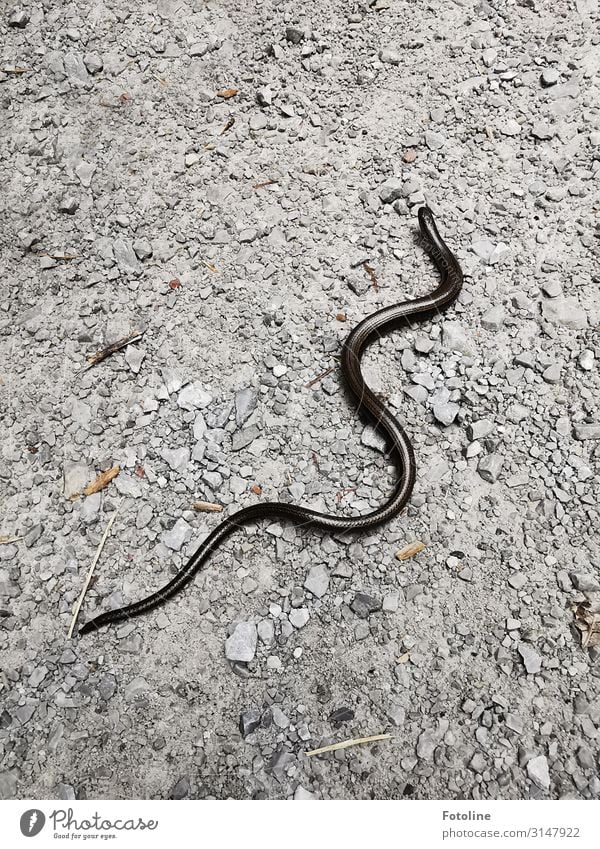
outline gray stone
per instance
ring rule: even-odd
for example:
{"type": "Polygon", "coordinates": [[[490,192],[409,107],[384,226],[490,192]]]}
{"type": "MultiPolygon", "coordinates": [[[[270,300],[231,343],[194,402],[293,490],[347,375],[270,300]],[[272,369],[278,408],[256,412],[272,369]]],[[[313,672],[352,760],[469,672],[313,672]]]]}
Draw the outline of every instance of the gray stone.
{"type": "Polygon", "coordinates": [[[104,67],[103,59],[99,54],[95,53],[89,53],[84,55],[83,60],[85,65],[88,72],[93,75],[102,71],[104,67]]]}
{"type": "Polygon", "coordinates": [[[184,447],[177,449],[162,448],[160,455],[168,464],[173,471],[184,471],[188,466],[190,459],[190,452],[189,448],[184,447]]]}
{"type": "Polygon", "coordinates": [[[260,105],[265,107],[271,105],[273,101],[273,94],[269,86],[263,86],[257,90],[256,95],[257,101],[260,105]]]}
{"type": "Polygon", "coordinates": [[[293,626],[297,629],[301,629],[306,625],[309,620],[309,613],[308,609],[304,608],[298,608],[290,611],[288,616],[289,620],[293,626]]]}
{"type": "Polygon", "coordinates": [[[440,149],[446,144],[446,139],[443,135],[432,130],[426,130],[425,135],[425,142],[427,146],[430,150],[435,151],[440,149]]]}
{"type": "Polygon", "coordinates": [[[543,791],[548,791],[550,787],[550,779],[548,763],[545,756],[541,755],[529,760],[526,767],[528,776],[534,783],[537,787],[543,791]]]}
{"type": "Polygon", "coordinates": [[[195,382],[188,385],[179,393],[178,400],[178,406],[182,409],[190,411],[197,409],[203,409],[210,405],[213,399],[211,395],[204,388],[200,382],[195,382]]]}
{"type": "Polygon", "coordinates": [[[547,122],[541,121],[537,121],[533,124],[532,131],[532,135],[539,140],[549,140],[553,138],[555,134],[555,128],[550,126],[547,122]]]}
{"type": "Polygon", "coordinates": [[[502,456],[498,454],[490,454],[480,459],[478,466],[478,472],[482,479],[489,483],[495,483],[499,476],[503,466],[504,460],[502,456]]]}
{"type": "Polygon", "coordinates": [[[327,591],[330,578],[329,573],[323,564],[318,564],[310,568],[304,583],[304,587],[309,590],[312,594],[318,598],[323,597],[327,591]]]}
{"type": "Polygon", "coordinates": [[[113,696],[116,691],[117,686],[115,676],[111,674],[108,674],[103,677],[98,686],[98,690],[99,694],[104,701],[108,701],[113,696]]]}
{"type": "Polygon", "coordinates": [[[179,518],[171,529],[162,535],[162,540],[165,545],[172,550],[179,551],[185,543],[189,541],[193,533],[193,529],[183,518],[179,518]]]}
{"type": "Polygon", "coordinates": [[[368,638],[370,634],[370,627],[367,621],[363,621],[356,624],[354,631],[354,636],[357,641],[361,641],[368,638]]]}
{"type": "Polygon", "coordinates": [[[486,330],[495,331],[493,332],[500,330],[504,324],[506,316],[504,308],[500,306],[496,306],[489,310],[482,316],[481,323],[486,330]]]}
{"type": "Polygon", "coordinates": [[[141,267],[133,248],[131,240],[123,239],[115,239],[113,243],[113,256],[120,270],[126,273],[140,273],[141,267]]]}
{"type": "Polygon", "coordinates": [[[505,135],[510,137],[519,135],[521,132],[521,126],[516,120],[512,119],[508,119],[500,123],[499,128],[502,135],[505,135]]]}
{"type": "Polygon", "coordinates": [[[472,250],[477,254],[484,263],[491,265],[498,263],[508,254],[510,250],[509,246],[502,242],[495,244],[488,239],[483,239],[472,242],[472,250]]]}
{"type": "Polygon", "coordinates": [[[138,696],[150,689],[150,686],[146,680],[146,679],[140,676],[135,678],[125,686],[124,693],[125,699],[129,701],[134,699],[138,696]]]}
{"type": "Polygon", "coordinates": [[[579,368],[585,371],[590,371],[593,369],[595,356],[593,351],[589,349],[585,349],[579,356],[577,361],[579,368]]]}
{"type": "Polygon", "coordinates": [[[403,195],[403,181],[401,178],[391,177],[386,180],[379,188],[379,197],[384,204],[392,203],[403,195]]]}
{"type": "Polygon", "coordinates": [[[225,655],[229,661],[247,663],[252,661],[256,652],[257,642],[257,628],[252,622],[241,622],[236,625],[232,634],[225,642],[225,655]]]}
{"type": "Polygon", "coordinates": [[[490,435],[494,430],[494,422],[489,419],[481,419],[471,423],[467,428],[467,435],[470,441],[480,440],[490,435]]]}
{"type": "Polygon", "coordinates": [[[544,87],[548,87],[556,85],[559,82],[560,75],[557,69],[551,68],[545,68],[541,75],[541,82],[544,87]]]}
{"type": "Polygon", "coordinates": [[[581,307],[577,299],[573,297],[557,297],[543,301],[542,306],[542,311],[545,318],[552,323],[559,324],[570,329],[581,329],[587,326],[588,321],[586,313],[581,307]]]}
{"type": "Polygon", "coordinates": [[[385,453],[387,443],[384,435],[371,425],[366,425],[361,434],[361,442],[362,444],[380,452],[381,453],[385,453]]]}
{"type": "Polygon", "coordinates": [[[382,609],[386,612],[397,612],[399,605],[399,592],[392,592],[385,595],[383,599],[382,605],[382,609]]]}
{"type": "Polygon", "coordinates": [[[255,708],[243,710],[240,716],[239,724],[240,732],[245,739],[250,734],[260,727],[262,715],[260,710],[255,708]]]}
{"type": "Polygon", "coordinates": [[[79,201],[74,196],[70,195],[65,195],[59,203],[59,211],[68,214],[73,215],[79,207],[79,201]]]}
{"type": "Polygon", "coordinates": [[[15,799],[17,790],[17,774],[16,770],[11,770],[0,773],[0,800],[6,800],[15,799]]]}
{"type": "Polygon", "coordinates": [[[253,425],[238,431],[232,436],[232,448],[235,452],[241,450],[252,444],[259,436],[260,432],[257,426],[253,425]]]}
{"type": "Polygon", "coordinates": [[[92,474],[88,466],[82,463],[74,463],[66,461],[63,468],[63,476],[64,480],[63,491],[64,497],[68,499],[73,499],[80,495],[91,479],[92,474]]]}
{"type": "Polygon", "coordinates": [[[134,374],[138,374],[146,354],[145,350],[133,345],[130,345],[126,348],[124,357],[127,364],[134,374]]]}
{"type": "Polygon", "coordinates": [[[351,609],[361,618],[366,618],[371,614],[381,609],[382,607],[382,601],[368,594],[359,592],[360,593],[356,593],[350,605],[351,609]]]}
{"type": "Polygon", "coordinates": [[[418,760],[432,760],[436,748],[441,741],[448,727],[448,720],[441,720],[437,729],[427,729],[420,734],[417,741],[416,752],[418,760]]]}
{"type": "Polygon", "coordinates": [[[76,794],[74,786],[66,783],[60,782],[57,787],[57,795],[59,799],[64,800],[76,800],[76,794]]]}
{"type": "Polygon", "coordinates": [[[283,729],[289,727],[290,721],[288,717],[277,704],[274,704],[271,709],[272,716],[273,722],[278,728],[283,729]]]}
{"type": "Polygon", "coordinates": [[[574,424],[573,433],[575,439],[580,441],[600,439],[600,423],[596,424],[582,424],[574,424]]]}
{"type": "Polygon", "coordinates": [[[75,168],[75,173],[81,184],[84,188],[89,188],[94,174],[96,170],[96,165],[83,160],[81,160],[75,168]]]}
{"type": "Polygon", "coordinates": [[[18,707],[15,711],[15,716],[21,725],[24,725],[30,721],[36,710],[36,704],[28,704],[18,707]]]}
{"type": "Polygon", "coordinates": [[[571,572],[570,577],[572,583],[575,588],[581,591],[590,592],[600,591],[600,584],[595,575],[589,573],[571,572]]]}
{"type": "Polygon", "coordinates": [[[64,67],[66,75],[70,78],[73,83],[86,84],[90,82],[90,78],[82,56],[69,51],[64,57],[64,67]]]}
{"type": "Polygon", "coordinates": [[[239,428],[244,423],[255,409],[257,405],[257,395],[252,387],[247,387],[236,392],[235,399],[236,423],[239,428]]]}
{"type": "Polygon", "coordinates": [[[8,21],[8,25],[9,27],[22,29],[25,28],[30,19],[29,15],[26,11],[21,9],[17,9],[10,14],[8,21]]]}
{"type": "Polygon", "coordinates": [[[139,239],[134,241],[132,246],[135,253],[138,259],[142,262],[152,257],[153,252],[151,243],[145,239],[139,239]]]}
{"type": "Polygon", "coordinates": [[[42,665],[38,667],[34,670],[30,676],[29,681],[30,686],[34,688],[38,687],[41,682],[45,679],[48,673],[48,668],[42,665]]]}
{"type": "Polygon", "coordinates": [[[475,346],[471,339],[469,338],[465,329],[462,325],[454,321],[445,321],[442,325],[442,343],[445,348],[464,354],[473,354],[475,351],[475,346]]]}
{"type": "Polygon", "coordinates": [[[521,572],[517,571],[508,578],[508,582],[511,587],[516,590],[520,590],[524,587],[527,582],[526,576],[521,572]]]}
{"type": "Polygon", "coordinates": [[[258,637],[265,645],[269,646],[273,644],[275,639],[274,628],[274,623],[269,619],[264,619],[259,622],[257,627],[258,637]]]}
{"type": "Polygon", "coordinates": [[[389,706],[387,713],[390,720],[395,727],[401,727],[404,725],[406,717],[406,712],[404,707],[396,703],[394,703],[389,706]]]}
{"type": "Polygon", "coordinates": [[[394,47],[389,45],[382,48],[379,53],[379,58],[382,63],[396,65],[402,64],[402,53],[394,47]]]}
{"type": "Polygon", "coordinates": [[[302,785],[298,785],[294,793],[293,801],[304,800],[316,800],[317,796],[303,787],[302,785]]]}
{"type": "Polygon", "coordinates": [[[543,371],[542,376],[544,381],[550,384],[558,384],[560,381],[562,368],[559,364],[554,364],[549,366],[543,371]]]}
{"type": "Polygon", "coordinates": [[[440,403],[434,404],[432,408],[433,414],[436,420],[445,426],[448,426],[453,423],[459,412],[460,408],[458,404],[454,402],[447,401],[440,403]]]}
{"type": "Polygon", "coordinates": [[[286,40],[293,44],[298,44],[305,39],[305,35],[304,30],[298,27],[292,26],[287,26],[286,29],[286,40]]]}
{"type": "Polygon", "coordinates": [[[169,798],[173,800],[180,800],[184,799],[189,795],[190,789],[190,783],[188,777],[186,776],[180,778],[172,788],[169,794],[169,798]]]}
{"type": "Polygon", "coordinates": [[[523,663],[528,674],[537,674],[541,671],[542,665],[542,659],[529,643],[521,642],[518,647],[518,651],[521,656],[523,663]]]}

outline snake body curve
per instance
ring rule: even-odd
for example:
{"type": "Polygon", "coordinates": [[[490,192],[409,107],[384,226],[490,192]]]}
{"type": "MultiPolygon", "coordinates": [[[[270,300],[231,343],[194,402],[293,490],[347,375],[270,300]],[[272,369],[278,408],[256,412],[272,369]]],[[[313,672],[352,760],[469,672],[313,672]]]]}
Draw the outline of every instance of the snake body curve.
{"type": "Polygon", "coordinates": [[[368,346],[383,334],[403,324],[425,320],[444,310],[455,301],[461,289],[463,277],[459,263],[439,234],[432,211],[427,207],[421,207],[418,212],[422,244],[438,269],[441,278],[437,287],[427,295],[384,308],[362,320],[351,332],[344,343],[341,354],[341,370],[350,391],[358,404],[358,411],[369,416],[381,433],[385,435],[398,471],[398,478],[393,492],[385,503],[370,513],[355,518],[324,514],[305,507],[279,502],[269,502],[246,507],[229,516],[208,535],[181,570],[162,588],[142,600],[122,608],[104,613],[85,623],[78,634],[86,634],[100,628],[153,610],[174,596],[189,583],[223,541],[239,527],[262,519],[278,517],[298,525],[322,529],[330,532],[367,531],[385,523],[394,517],[403,509],[410,497],[416,477],[416,465],[412,445],[399,422],[365,382],[360,367],[362,355],[368,346]]]}

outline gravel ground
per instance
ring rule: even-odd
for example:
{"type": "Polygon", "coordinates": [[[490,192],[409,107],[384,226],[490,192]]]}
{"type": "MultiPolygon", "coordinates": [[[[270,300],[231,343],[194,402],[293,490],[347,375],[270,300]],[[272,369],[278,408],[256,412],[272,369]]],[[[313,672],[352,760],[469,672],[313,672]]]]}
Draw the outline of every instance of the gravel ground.
{"type": "Polygon", "coordinates": [[[600,609],[598,521],[599,376],[598,176],[600,172],[599,21],[596,0],[448,2],[442,12],[422,0],[361,3],[315,0],[305,20],[296,3],[185,0],[1,4],[1,236],[6,278],[0,297],[1,535],[0,574],[0,798],[599,798],[600,639],[575,629],[575,615],[600,609]],[[377,308],[432,289],[437,275],[416,240],[416,209],[428,202],[466,272],[465,289],[453,311],[427,324],[385,337],[365,358],[367,379],[397,413],[414,441],[420,471],[411,504],[400,517],[370,536],[329,537],[276,523],[243,529],[223,545],[194,585],[158,612],[85,638],[67,640],[72,611],[100,538],[118,508],[80,618],[142,598],[165,582],[228,511],[262,500],[286,500],[355,515],[381,504],[394,478],[378,439],[359,419],[340,386],[336,355],[349,328],[377,308]],[[381,732],[393,739],[312,758],[307,749],[381,732]],[[137,330],[144,336],[85,372],[86,357],[137,330]],[[99,473],[119,464],[121,472],[103,491],[77,496],[99,473]],[[396,550],[417,539],[427,549],[400,563],[396,550]],[[194,512],[198,499],[223,505],[225,514],[194,512]]]}

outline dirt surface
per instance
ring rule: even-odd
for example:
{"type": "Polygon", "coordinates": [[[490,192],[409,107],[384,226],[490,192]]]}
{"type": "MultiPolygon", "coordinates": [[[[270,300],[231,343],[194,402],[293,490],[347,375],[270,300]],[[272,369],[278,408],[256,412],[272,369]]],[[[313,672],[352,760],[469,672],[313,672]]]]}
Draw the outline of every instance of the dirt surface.
{"type": "Polygon", "coordinates": [[[594,0],[432,4],[378,0],[371,5],[315,0],[304,19],[296,2],[103,2],[0,4],[0,242],[5,272],[0,302],[0,651],[0,798],[599,798],[599,636],[575,628],[576,612],[591,619],[599,603],[598,483],[600,278],[598,272],[600,129],[598,9],[594,0]],[[107,523],[118,510],[79,620],[141,598],[163,585],[225,514],[261,500],[284,500],[354,516],[383,503],[395,471],[343,392],[337,356],[348,329],[378,308],[433,289],[437,275],[416,239],[416,211],[429,204],[467,276],[459,301],[449,314],[383,338],[366,356],[364,374],[405,425],[418,455],[419,476],[409,508],[371,536],[332,537],[274,522],[241,530],[222,546],[193,585],[159,611],[90,636],[67,638],[75,603],[107,523]],[[317,757],[304,754],[326,744],[384,732],[392,739],[317,757]],[[86,371],[87,358],[130,333],[142,337],[86,371]],[[78,495],[99,473],[119,465],[120,473],[98,494],[78,495]],[[394,553],[417,539],[427,548],[404,562],[394,553]],[[223,505],[222,514],[193,511],[197,500],[223,505]]]}

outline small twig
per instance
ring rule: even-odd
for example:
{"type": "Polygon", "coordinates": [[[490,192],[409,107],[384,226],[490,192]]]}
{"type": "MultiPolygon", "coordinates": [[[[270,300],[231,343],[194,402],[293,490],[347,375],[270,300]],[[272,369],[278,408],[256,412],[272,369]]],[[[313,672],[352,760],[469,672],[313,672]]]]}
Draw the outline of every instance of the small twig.
{"type": "Polygon", "coordinates": [[[90,583],[94,570],[104,546],[109,533],[118,513],[120,506],[120,502],[116,508],[108,523],[97,549],[91,565],[89,569],[79,598],[74,611],[73,617],[67,638],[71,640],[74,629],[83,601],[90,583]]]}
{"type": "Polygon", "coordinates": [[[389,734],[380,734],[362,738],[355,738],[305,752],[306,756],[313,756],[329,752],[348,748],[364,744],[368,744],[374,742],[391,739],[393,735],[389,734]]]}
{"type": "Polygon", "coordinates": [[[71,261],[72,260],[80,257],[80,255],[72,254],[44,254],[55,260],[71,261]]]}
{"type": "Polygon", "coordinates": [[[320,374],[303,386],[306,388],[310,388],[323,378],[335,370],[335,366],[332,366],[320,374]]]}
{"type": "Polygon", "coordinates": [[[1,68],[0,67],[0,71],[9,74],[14,74],[16,75],[25,73],[31,71],[32,69],[27,67],[11,66],[6,66],[1,68]]]}
{"type": "Polygon", "coordinates": [[[142,338],[144,331],[140,331],[136,330],[127,336],[113,343],[95,354],[88,357],[88,365],[80,371],[86,371],[101,362],[114,353],[122,349],[128,345],[142,338]]]}
{"type": "Polygon", "coordinates": [[[194,510],[198,512],[222,512],[223,508],[220,504],[202,501],[197,501],[192,504],[194,510]]]}
{"type": "Polygon", "coordinates": [[[218,268],[212,263],[203,259],[201,261],[204,266],[212,273],[218,273],[218,268]]]}
{"type": "Polygon", "coordinates": [[[374,289],[377,293],[379,290],[379,286],[377,278],[375,271],[371,265],[365,260],[362,264],[364,269],[368,275],[372,283],[374,289]]]}
{"type": "Polygon", "coordinates": [[[356,492],[357,488],[358,487],[347,487],[337,492],[336,496],[336,500],[341,501],[344,497],[352,492],[356,492]]]}
{"type": "Polygon", "coordinates": [[[108,470],[101,473],[82,491],[85,496],[89,496],[103,490],[120,472],[120,466],[117,465],[108,470]]]}
{"type": "Polygon", "coordinates": [[[4,545],[13,543],[19,541],[23,540],[25,538],[22,536],[11,537],[7,536],[0,536],[0,545],[4,545]]]}
{"type": "Polygon", "coordinates": [[[230,117],[224,126],[220,133],[221,137],[223,135],[234,126],[235,122],[235,118],[234,117],[230,117]]]}
{"type": "Polygon", "coordinates": [[[278,184],[279,180],[275,179],[271,179],[266,181],[253,184],[252,188],[256,190],[273,185],[278,184]]]}
{"type": "Polygon", "coordinates": [[[426,548],[425,544],[420,541],[416,541],[408,544],[396,552],[396,558],[401,561],[411,558],[426,548]]]}

